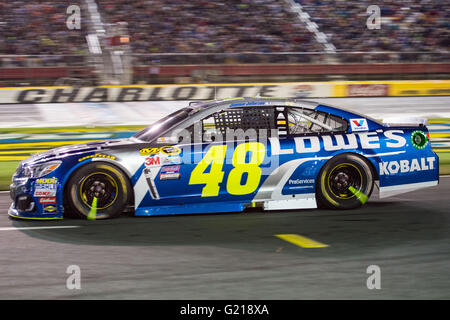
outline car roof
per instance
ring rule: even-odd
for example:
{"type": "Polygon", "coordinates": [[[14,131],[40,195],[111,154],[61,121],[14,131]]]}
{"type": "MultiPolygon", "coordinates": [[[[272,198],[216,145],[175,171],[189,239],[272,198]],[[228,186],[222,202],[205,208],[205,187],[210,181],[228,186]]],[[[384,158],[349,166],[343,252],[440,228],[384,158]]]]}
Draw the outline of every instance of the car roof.
{"type": "Polygon", "coordinates": [[[311,101],[304,100],[292,98],[266,97],[240,97],[236,98],[231,98],[227,99],[217,100],[202,102],[191,102],[189,107],[204,109],[209,109],[215,107],[235,108],[239,107],[240,108],[260,106],[269,106],[286,105],[306,108],[313,109],[319,105],[319,103],[311,101]]]}

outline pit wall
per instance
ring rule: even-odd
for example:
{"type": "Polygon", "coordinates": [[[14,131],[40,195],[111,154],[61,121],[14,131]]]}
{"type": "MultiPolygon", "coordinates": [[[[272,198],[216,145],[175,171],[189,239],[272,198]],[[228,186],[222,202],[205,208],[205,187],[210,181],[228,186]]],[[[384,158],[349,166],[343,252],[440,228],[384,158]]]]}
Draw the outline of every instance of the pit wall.
{"type": "Polygon", "coordinates": [[[12,87],[0,88],[0,104],[7,104],[62,103],[69,102],[108,102],[183,100],[208,100],[241,97],[263,96],[268,97],[312,98],[345,97],[428,96],[443,96],[450,95],[450,80],[424,80],[422,81],[353,81],[266,83],[216,84],[153,85],[119,85],[77,88],[68,86],[52,87],[12,87]]]}

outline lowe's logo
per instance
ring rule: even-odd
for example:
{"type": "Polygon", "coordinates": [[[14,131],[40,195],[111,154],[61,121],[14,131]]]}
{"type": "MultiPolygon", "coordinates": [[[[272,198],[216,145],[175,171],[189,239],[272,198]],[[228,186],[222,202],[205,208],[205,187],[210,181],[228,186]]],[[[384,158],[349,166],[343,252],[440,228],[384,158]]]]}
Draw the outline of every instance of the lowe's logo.
{"type": "Polygon", "coordinates": [[[380,170],[380,175],[390,175],[399,173],[405,173],[417,171],[431,170],[435,169],[434,168],[435,157],[428,157],[426,158],[415,159],[409,160],[391,161],[387,162],[382,162],[379,164],[380,170]]]}

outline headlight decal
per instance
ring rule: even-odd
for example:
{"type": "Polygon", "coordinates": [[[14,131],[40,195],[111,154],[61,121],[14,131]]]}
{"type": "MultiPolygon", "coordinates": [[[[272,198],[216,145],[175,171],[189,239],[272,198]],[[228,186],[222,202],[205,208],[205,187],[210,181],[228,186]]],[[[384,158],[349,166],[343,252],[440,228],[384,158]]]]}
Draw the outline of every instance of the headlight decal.
{"type": "Polygon", "coordinates": [[[53,172],[54,171],[61,165],[62,161],[51,161],[53,162],[49,162],[37,165],[25,166],[24,168],[24,172],[23,176],[29,178],[39,178],[47,175],[53,172]]]}

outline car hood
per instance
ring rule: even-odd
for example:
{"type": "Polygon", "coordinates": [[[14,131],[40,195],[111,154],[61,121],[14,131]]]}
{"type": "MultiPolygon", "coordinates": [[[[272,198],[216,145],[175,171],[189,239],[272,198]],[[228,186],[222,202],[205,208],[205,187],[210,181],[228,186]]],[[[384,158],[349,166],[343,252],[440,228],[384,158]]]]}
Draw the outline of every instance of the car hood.
{"type": "Polygon", "coordinates": [[[35,163],[40,163],[55,160],[59,160],[72,155],[78,155],[91,152],[103,151],[107,151],[118,147],[125,146],[138,143],[134,138],[128,138],[126,139],[119,139],[99,141],[73,145],[71,145],[55,148],[44,152],[38,153],[22,161],[20,165],[25,165],[35,163]]]}

